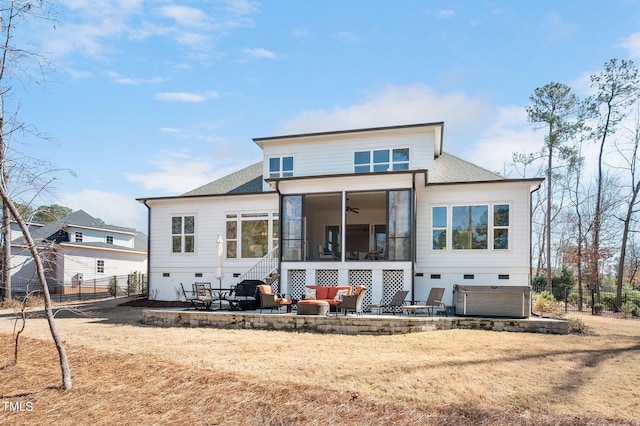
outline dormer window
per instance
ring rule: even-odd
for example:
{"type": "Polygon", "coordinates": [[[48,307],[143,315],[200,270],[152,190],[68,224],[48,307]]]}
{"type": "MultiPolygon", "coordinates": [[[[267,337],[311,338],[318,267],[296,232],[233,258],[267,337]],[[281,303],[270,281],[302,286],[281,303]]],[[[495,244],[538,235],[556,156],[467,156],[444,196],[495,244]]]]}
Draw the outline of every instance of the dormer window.
{"type": "Polygon", "coordinates": [[[409,170],[409,148],[400,148],[398,149],[388,149],[354,152],[354,173],[360,173],[380,172],[404,170],[409,170]]]}
{"type": "Polygon", "coordinates": [[[272,178],[291,177],[294,175],[293,170],[293,156],[288,156],[286,157],[274,157],[269,159],[269,177],[272,178]]]}

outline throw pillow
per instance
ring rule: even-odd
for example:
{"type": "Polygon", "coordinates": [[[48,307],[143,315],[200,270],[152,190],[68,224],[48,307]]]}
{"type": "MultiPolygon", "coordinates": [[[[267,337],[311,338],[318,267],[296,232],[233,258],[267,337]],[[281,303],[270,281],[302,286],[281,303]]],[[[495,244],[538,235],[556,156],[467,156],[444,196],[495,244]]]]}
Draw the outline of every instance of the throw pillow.
{"type": "Polygon", "coordinates": [[[314,289],[306,287],[305,290],[305,294],[304,299],[307,300],[315,300],[316,298],[316,289],[314,289]]]}
{"type": "Polygon", "coordinates": [[[348,291],[346,290],[338,290],[335,295],[334,300],[339,301],[337,300],[342,300],[343,296],[346,295],[348,291]]]}

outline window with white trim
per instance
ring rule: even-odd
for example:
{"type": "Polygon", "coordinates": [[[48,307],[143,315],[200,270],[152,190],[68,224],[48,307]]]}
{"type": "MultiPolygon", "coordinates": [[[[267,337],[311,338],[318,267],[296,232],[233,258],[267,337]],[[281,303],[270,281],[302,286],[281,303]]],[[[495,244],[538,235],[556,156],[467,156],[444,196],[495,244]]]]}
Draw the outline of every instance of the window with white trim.
{"type": "Polygon", "coordinates": [[[284,157],[273,157],[269,159],[269,177],[271,178],[292,177],[294,174],[293,156],[286,156],[284,157]]]}
{"type": "Polygon", "coordinates": [[[432,208],[432,250],[447,250],[447,207],[438,206],[432,208]]]}
{"type": "Polygon", "coordinates": [[[113,244],[114,242],[114,237],[110,235],[107,235],[106,238],[106,244],[113,244]]]}
{"type": "Polygon", "coordinates": [[[261,258],[278,245],[279,225],[279,217],[277,212],[253,212],[251,213],[230,213],[226,214],[226,257],[230,259],[241,258],[261,258]]]}
{"type": "Polygon", "coordinates": [[[359,151],[354,153],[354,173],[360,173],[379,172],[405,170],[409,170],[409,148],[396,148],[394,149],[388,149],[364,151],[359,151]]]}
{"type": "Polygon", "coordinates": [[[83,242],[83,233],[81,232],[75,232],[75,242],[83,242]]]}
{"type": "Polygon", "coordinates": [[[195,253],[195,216],[190,215],[188,216],[173,216],[171,228],[172,236],[172,253],[195,253]]]}
{"type": "Polygon", "coordinates": [[[481,204],[473,205],[433,206],[431,220],[432,250],[508,250],[510,246],[509,238],[510,230],[510,204],[481,204]]]}

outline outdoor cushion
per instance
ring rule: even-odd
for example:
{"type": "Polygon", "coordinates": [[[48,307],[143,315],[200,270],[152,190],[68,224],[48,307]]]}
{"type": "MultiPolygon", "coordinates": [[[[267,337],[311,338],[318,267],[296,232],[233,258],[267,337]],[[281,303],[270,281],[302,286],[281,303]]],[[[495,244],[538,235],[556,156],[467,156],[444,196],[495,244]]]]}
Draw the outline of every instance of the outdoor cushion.
{"type": "Polygon", "coordinates": [[[306,300],[310,300],[317,299],[317,294],[316,289],[315,289],[307,287],[305,289],[305,295],[304,299],[306,300]]]}
{"type": "Polygon", "coordinates": [[[341,289],[337,291],[335,297],[334,295],[334,300],[342,300],[342,296],[347,295],[348,291],[344,289],[341,289]]]}
{"type": "Polygon", "coordinates": [[[353,294],[358,295],[359,295],[362,290],[366,288],[366,287],[362,285],[358,285],[356,288],[355,293],[353,294]]]}
{"type": "Polygon", "coordinates": [[[317,286],[315,287],[316,295],[316,299],[322,300],[325,299],[333,299],[333,296],[335,296],[335,294],[330,296],[329,293],[330,288],[328,287],[321,286],[317,286]]]}

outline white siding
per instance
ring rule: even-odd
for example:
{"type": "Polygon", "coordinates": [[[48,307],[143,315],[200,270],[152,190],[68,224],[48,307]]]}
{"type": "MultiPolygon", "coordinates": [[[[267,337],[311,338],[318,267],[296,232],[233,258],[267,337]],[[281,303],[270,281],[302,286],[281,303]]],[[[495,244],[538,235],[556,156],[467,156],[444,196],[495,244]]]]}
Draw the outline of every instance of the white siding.
{"type": "Polygon", "coordinates": [[[435,131],[440,131],[438,126],[426,128],[405,129],[397,132],[340,134],[311,137],[304,137],[269,141],[264,144],[264,176],[269,177],[269,158],[289,156],[294,156],[294,176],[313,176],[337,174],[348,174],[354,172],[354,152],[360,151],[390,148],[409,148],[410,169],[415,170],[433,168],[435,131]]]}
{"type": "Polygon", "coordinates": [[[239,282],[233,275],[243,273],[256,263],[257,259],[224,259],[224,278],[221,284],[215,278],[215,271],[217,248],[216,241],[219,234],[225,239],[227,213],[278,212],[278,195],[273,193],[263,194],[152,200],[147,201],[151,207],[150,234],[150,296],[160,300],[177,300],[181,282],[187,289],[196,281],[210,282],[216,286],[220,285],[225,289],[239,282]],[[171,217],[195,215],[195,253],[171,253],[171,217]],[[197,278],[195,274],[203,274],[197,278]]]}
{"type": "Polygon", "coordinates": [[[63,277],[57,277],[62,280],[64,285],[69,285],[73,284],[74,277],[79,273],[83,274],[84,283],[89,283],[92,279],[103,280],[111,276],[118,275],[127,275],[136,272],[146,274],[147,263],[146,258],[146,253],[135,254],[113,251],[89,249],[65,246],[62,246],[61,254],[62,254],[64,269],[58,272],[64,273],[63,277]],[[96,268],[97,260],[104,260],[104,273],[98,273],[96,268]]]}
{"type": "Polygon", "coordinates": [[[447,287],[445,299],[449,304],[454,284],[498,285],[528,285],[530,270],[530,226],[529,193],[531,182],[522,181],[452,185],[433,185],[417,190],[417,218],[416,273],[423,276],[416,276],[416,299],[425,300],[431,287],[447,287]],[[432,206],[473,205],[476,204],[510,204],[509,250],[450,250],[432,250],[431,218],[432,206]],[[508,275],[509,279],[499,279],[499,275],[508,275]],[[473,275],[473,279],[465,279],[464,275],[473,275]],[[438,280],[431,275],[440,275],[438,280]]]}
{"type": "Polygon", "coordinates": [[[76,242],[75,233],[78,232],[82,233],[82,243],[106,243],[106,236],[113,236],[113,244],[120,247],[133,248],[134,246],[134,235],[121,233],[116,231],[95,229],[93,228],[87,228],[74,226],[68,229],[70,242],[76,242]]]}

